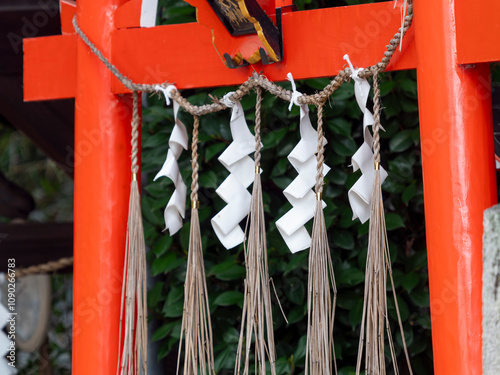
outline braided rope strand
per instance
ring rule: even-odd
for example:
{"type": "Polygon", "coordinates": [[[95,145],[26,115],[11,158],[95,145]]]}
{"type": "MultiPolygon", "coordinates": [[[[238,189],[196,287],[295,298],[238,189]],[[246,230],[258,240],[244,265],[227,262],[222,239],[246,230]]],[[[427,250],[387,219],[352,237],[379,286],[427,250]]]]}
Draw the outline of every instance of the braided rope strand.
{"type": "Polygon", "coordinates": [[[140,117],[138,107],[139,107],[138,102],[138,92],[134,90],[133,93],[133,103],[132,126],[132,131],[131,144],[132,148],[131,153],[131,169],[133,176],[134,181],[139,170],[138,161],[139,146],[138,143],[139,137],[139,133],[140,117]]]}
{"type": "Polygon", "coordinates": [[[255,172],[256,174],[260,173],[260,164],[262,144],[261,143],[261,109],[262,95],[262,91],[261,87],[257,87],[256,91],[257,93],[256,97],[255,128],[254,127],[255,135],[255,151],[254,158],[256,170],[255,172]]]}
{"type": "Polygon", "coordinates": [[[192,173],[191,196],[191,200],[193,207],[197,206],[198,198],[198,192],[199,186],[198,181],[199,175],[198,150],[199,124],[200,120],[199,116],[194,116],[194,120],[192,138],[192,159],[191,163],[192,167],[192,173]]]}
{"type": "Polygon", "coordinates": [[[323,113],[324,103],[320,103],[317,107],[317,114],[318,118],[317,131],[318,138],[317,153],[317,167],[316,182],[315,191],[317,195],[317,200],[321,200],[321,196],[323,191],[323,184],[324,176],[323,178],[324,160],[324,153],[325,149],[324,145],[323,126],[323,113]]]}
{"type": "Polygon", "coordinates": [[[56,261],[50,261],[46,263],[19,269],[16,272],[16,277],[22,277],[30,275],[52,273],[65,268],[73,265],[73,257],[60,258],[60,259],[56,261]]]}
{"type": "Polygon", "coordinates": [[[375,72],[373,78],[373,87],[374,95],[373,100],[374,104],[373,111],[374,109],[373,119],[374,117],[373,132],[373,147],[374,157],[375,169],[379,169],[380,159],[380,134],[379,134],[381,123],[381,113],[380,92],[378,76],[378,72],[375,72]]]}

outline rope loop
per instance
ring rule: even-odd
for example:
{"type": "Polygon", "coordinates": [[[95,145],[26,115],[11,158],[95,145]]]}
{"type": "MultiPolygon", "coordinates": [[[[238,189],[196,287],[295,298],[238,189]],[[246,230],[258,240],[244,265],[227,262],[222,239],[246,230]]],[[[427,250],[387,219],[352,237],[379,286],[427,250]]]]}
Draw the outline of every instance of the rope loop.
{"type": "Polygon", "coordinates": [[[222,101],[225,106],[229,108],[233,108],[236,104],[235,100],[230,99],[237,94],[233,91],[227,93],[223,96],[222,101]]]}
{"type": "Polygon", "coordinates": [[[154,89],[157,91],[159,91],[163,92],[166,101],[166,105],[168,106],[171,104],[171,100],[173,97],[173,95],[174,91],[178,91],[177,90],[176,86],[172,85],[167,85],[169,86],[165,87],[159,85],[155,85],[154,89]]]}

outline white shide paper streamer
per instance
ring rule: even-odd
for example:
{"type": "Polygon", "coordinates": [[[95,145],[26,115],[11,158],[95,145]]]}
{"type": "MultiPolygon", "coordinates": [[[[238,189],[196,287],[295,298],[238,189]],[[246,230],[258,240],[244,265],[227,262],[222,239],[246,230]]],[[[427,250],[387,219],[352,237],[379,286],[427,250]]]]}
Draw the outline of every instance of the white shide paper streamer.
{"type": "MultiPolygon", "coordinates": [[[[185,125],[178,119],[179,104],[175,101],[173,101],[174,120],[175,124],[168,143],[169,147],[166,159],[162,167],[155,177],[154,180],[164,176],[172,180],[175,186],[175,189],[164,211],[165,230],[169,230],[170,235],[175,234],[182,226],[182,220],[185,215],[186,197],[187,189],[180,173],[177,161],[182,151],[188,147],[188,137],[185,125]]],[[[164,93],[167,105],[170,105],[171,94],[172,90],[176,90],[175,86],[170,85],[166,89],[157,85],[155,89],[164,93]]]]}
{"type": "Polygon", "coordinates": [[[215,192],[228,204],[210,220],[218,238],[226,249],[231,249],[243,242],[245,235],[239,224],[248,214],[250,207],[251,199],[251,195],[247,189],[254,180],[255,170],[254,162],[248,155],[255,152],[255,138],[250,131],[247,125],[242,107],[239,101],[234,102],[229,99],[234,93],[230,92],[224,96],[224,102],[226,106],[232,108],[230,127],[233,141],[220,156],[218,159],[230,173],[229,175],[215,192]]]}
{"type": "MultiPolygon", "coordinates": [[[[300,131],[301,139],[288,156],[289,161],[298,173],[298,175],[287,187],[284,191],[284,194],[293,207],[283,216],[276,222],[276,226],[290,250],[292,254],[310,247],[311,241],[310,235],[304,226],[309,220],[313,218],[316,202],[316,194],[312,189],[316,183],[317,166],[316,151],[317,153],[318,138],[316,130],[312,127],[309,116],[309,110],[307,104],[300,105],[300,131]]],[[[293,79],[289,73],[288,78],[292,83],[293,93],[291,103],[298,105],[297,99],[301,94],[297,92],[293,79]]],[[[331,168],[324,164],[323,175],[326,175],[331,168]]],[[[325,145],[326,139],[322,138],[325,145]]],[[[322,202],[324,208],[326,204],[322,202]]]]}
{"type": "MultiPolygon", "coordinates": [[[[361,170],[362,175],[348,192],[348,196],[349,202],[353,211],[353,220],[359,218],[361,223],[365,223],[370,217],[370,207],[374,178],[374,156],[372,150],[372,146],[373,140],[368,127],[373,125],[374,121],[372,113],[366,107],[367,102],[370,90],[370,85],[367,80],[359,77],[358,73],[364,69],[355,70],[347,54],[343,58],[349,63],[352,72],[351,76],[354,80],[354,87],[356,100],[359,107],[363,113],[363,129],[364,141],[362,145],[352,157],[352,161],[353,171],[361,170]]],[[[380,166],[380,171],[381,183],[383,183],[387,176],[387,172],[380,166]]]]}
{"type": "Polygon", "coordinates": [[[156,24],[157,8],[158,4],[158,0],[142,0],[141,7],[140,27],[154,27],[156,24]]]}

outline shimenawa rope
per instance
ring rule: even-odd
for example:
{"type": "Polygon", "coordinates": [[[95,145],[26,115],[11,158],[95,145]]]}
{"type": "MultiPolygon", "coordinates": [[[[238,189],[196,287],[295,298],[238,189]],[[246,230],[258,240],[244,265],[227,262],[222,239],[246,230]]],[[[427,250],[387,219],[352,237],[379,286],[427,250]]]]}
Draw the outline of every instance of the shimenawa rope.
{"type": "Polygon", "coordinates": [[[57,271],[73,265],[73,257],[60,258],[60,259],[56,261],[51,261],[46,263],[19,269],[16,272],[16,277],[20,277],[37,274],[43,274],[55,272],[57,271]]]}

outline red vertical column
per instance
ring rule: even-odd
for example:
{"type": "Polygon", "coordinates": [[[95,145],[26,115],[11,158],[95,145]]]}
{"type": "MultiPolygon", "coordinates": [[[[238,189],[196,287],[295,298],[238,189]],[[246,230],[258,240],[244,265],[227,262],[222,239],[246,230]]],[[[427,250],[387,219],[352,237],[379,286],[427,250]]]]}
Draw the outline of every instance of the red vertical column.
{"type": "Polygon", "coordinates": [[[488,65],[460,66],[457,61],[455,10],[455,0],[414,0],[417,55],[417,67],[426,224],[434,362],[435,375],[459,375],[482,374],[481,313],[483,211],[497,202],[493,152],[490,73],[488,65]]]}
{"type": "MultiPolygon", "coordinates": [[[[112,95],[110,82],[111,74],[80,39],[77,48],[77,82],[75,126],[74,270],[73,375],[116,375],[118,352],[120,303],[128,205],[131,176],[130,167],[130,141],[131,95],[112,95]]],[[[121,1],[115,0],[77,0],[77,19],[81,28],[106,56],[110,56],[111,46],[110,34],[114,26],[114,11],[121,1]]]]}

